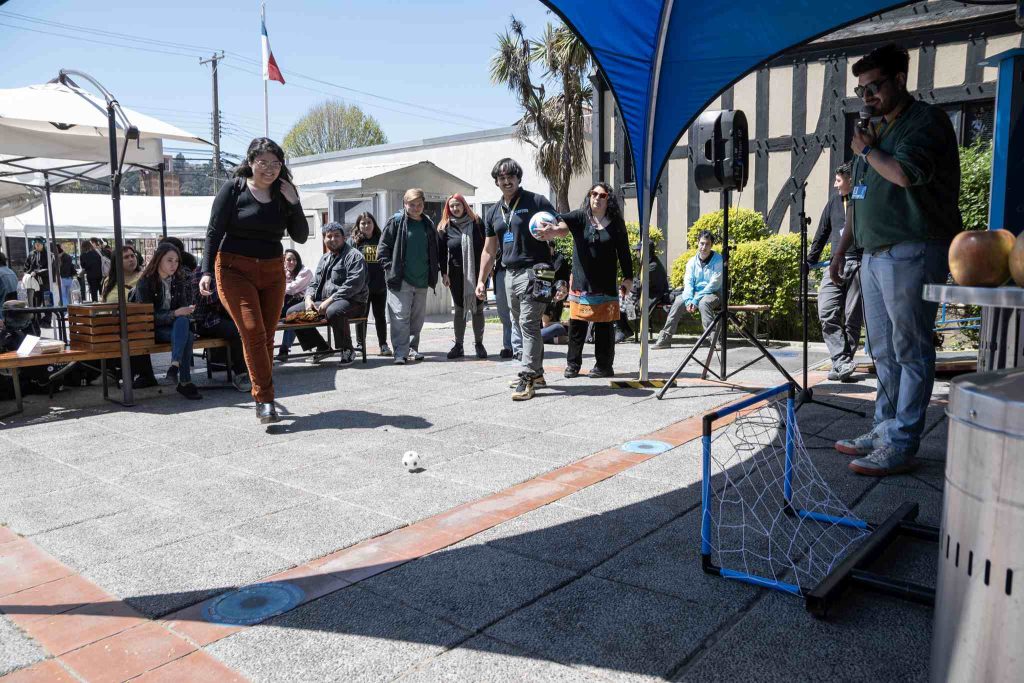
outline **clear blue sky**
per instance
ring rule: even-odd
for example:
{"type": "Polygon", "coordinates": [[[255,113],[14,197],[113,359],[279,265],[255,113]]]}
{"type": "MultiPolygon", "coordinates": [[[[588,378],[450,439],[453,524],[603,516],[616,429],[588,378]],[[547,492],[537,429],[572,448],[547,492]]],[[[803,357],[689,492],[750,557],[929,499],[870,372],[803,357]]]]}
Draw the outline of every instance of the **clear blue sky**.
{"type": "MultiPolygon", "coordinates": [[[[488,65],[499,32],[504,30],[512,13],[525,22],[528,35],[539,35],[545,23],[558,21],[538,0],[347,0],[268,0],[267,25],[273,51],[287,83],[270,82],[270,133],[278,140],[309,107],[328,98],[358,105],[377,119],[391,142],[465,132],[512,124],[519,110],[506,88],[490,85],[488,65]],[[301,78],[297,74],[408,103],[400,104],[301,78]]],[[[220,105],[225,129],[224,150],[240,154],[250,138],[263,132],[263,84],[260,75],[259,4],[258,0],[220,0],[164,2],[109,0],[101,3],[66,0],[11,0],[0,6],[0,42],[5,60],[0,89],[49,81],[62,67],[84,71],[100,81],[126,106],[163,119],[208,138],[212,105],[210,65],[200,66],[199,59],[215,49],[227,52],[219,73],[220,105]],[[144,43],[100,32],[133,36],[144,43]]]]}

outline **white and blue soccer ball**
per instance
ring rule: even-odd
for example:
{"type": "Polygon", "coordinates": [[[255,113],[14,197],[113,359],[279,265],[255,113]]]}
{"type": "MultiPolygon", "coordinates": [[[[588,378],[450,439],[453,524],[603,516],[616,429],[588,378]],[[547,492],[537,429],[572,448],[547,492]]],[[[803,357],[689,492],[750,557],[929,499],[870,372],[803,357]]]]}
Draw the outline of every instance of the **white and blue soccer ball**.
{"type": "Polygon", "coordinates": [[[545,211],[540,211],[533,215],[529,222],[529,229],[532,236],[536,239],[540,240],[541,238],[538,233],[541,223],[556,223],[556,218],[552,213],[545,211]]]}
{"type": "Polygon", "coordinates": [[[420,460],[418,453],[411,450],[404,453],[402,461],[404,467],[411,472],[419,468],[420,460]]]}

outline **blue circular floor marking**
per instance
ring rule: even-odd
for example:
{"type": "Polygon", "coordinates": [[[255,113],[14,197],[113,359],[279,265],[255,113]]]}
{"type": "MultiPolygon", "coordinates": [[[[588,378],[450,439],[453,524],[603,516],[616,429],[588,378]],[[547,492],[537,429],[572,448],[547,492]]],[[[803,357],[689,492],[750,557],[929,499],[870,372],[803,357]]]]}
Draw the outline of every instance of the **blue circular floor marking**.
{"type": "Polygon", "coordinates": [[[255,624],[290,610],[300,603],[305,596],[304,592],[298,587],[292,584],[283,582],[275,582],[252,585],[220,596],[211,602],[204,610],[203,617],[210,622],[227,625],[250,625],[255,624]]]}
{"type": "Polygon", "coordinates": [[[638,440],[627,442],[621,446],[622,450],[629,452],[641,454],[659,454],[669,450],[673,447],[666,442],[655,440],[638,440]]]}

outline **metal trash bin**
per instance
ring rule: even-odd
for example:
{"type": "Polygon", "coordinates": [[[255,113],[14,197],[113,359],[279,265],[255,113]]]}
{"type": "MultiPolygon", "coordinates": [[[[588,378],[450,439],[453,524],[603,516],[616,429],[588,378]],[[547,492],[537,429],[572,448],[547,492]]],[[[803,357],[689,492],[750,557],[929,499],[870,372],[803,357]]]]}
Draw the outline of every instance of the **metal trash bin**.
{"type": "Polygon", "coordinates": [[[931,681],[1024,681],[1024,369],[1013,369],[960,376],[953,381],[947,411],[949,428],[936,603],[931,654],[931,681]]]}

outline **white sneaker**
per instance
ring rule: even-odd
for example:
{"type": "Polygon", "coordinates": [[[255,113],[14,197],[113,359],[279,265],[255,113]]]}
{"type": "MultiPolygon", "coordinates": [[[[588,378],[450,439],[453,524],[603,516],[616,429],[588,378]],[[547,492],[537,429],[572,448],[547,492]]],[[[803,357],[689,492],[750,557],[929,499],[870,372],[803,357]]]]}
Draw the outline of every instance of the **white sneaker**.
{"type": "Polygon", "coordinates": [[[417,350],[410,348],[407,356],[407,360],[412,361],[421,361],[425,359],[425,356],[417,350]]]}

